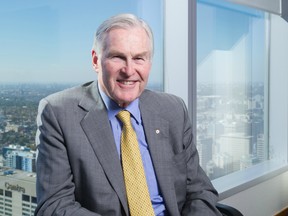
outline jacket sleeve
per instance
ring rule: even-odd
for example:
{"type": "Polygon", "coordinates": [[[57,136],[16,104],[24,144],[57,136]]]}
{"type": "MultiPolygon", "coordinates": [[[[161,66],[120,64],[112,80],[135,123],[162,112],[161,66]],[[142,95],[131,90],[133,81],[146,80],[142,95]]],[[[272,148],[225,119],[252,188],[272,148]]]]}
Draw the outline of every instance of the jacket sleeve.
{"type": "Polygon", "coordinates": [[[82,207],[79,203],[75,201],[74,192],[75,186],[73,182],[73,175],[69,164],[69,160],[65,146],[65,140],[64,140],[61,128],[58,123],[55,115],[50,105],[46,100],[40,101],[37,119],[37,127],[38,127],[36,136],[37,152],[36,170],[37,172],[37,180],[36,184],[37,200],[38,205],[34,214],[40,216],[63,215],[67,215],[71,216],[76,215],[95,216],[99,215],[82,207]]]}
{"type": "Polygon", "coordinates": [[[191,124],[185,104],[183,103],[185,120],[184,125],[183,145],[187,154],[187,161],[186,159],[187,167],[187,182],[186,197],[186,201],[182,209],[181,215],[208,216],[218,216],[223,215],[216,209],[216,204],[218,200],[218,194],[208,177],[200,166],[199,161],[199,157],[193,137],[192,124],[191,124]]]}

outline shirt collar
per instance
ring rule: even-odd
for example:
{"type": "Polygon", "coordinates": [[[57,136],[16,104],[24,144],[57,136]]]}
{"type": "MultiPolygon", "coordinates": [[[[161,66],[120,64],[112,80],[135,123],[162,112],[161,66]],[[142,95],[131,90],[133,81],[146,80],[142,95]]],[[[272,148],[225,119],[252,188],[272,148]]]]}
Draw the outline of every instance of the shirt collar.
{"type": "MultiPolygon", "coordinates": [[[[105,92],[103,91],[102,90],[98,82],[98,88],[102,99],[108,111],[109,120],[111,116],[112,117],[114,117],[124,108],[119,107],[117,103],[107,96],[105,92]]],[[[130,112],[132,117],[135,119],[138,124],[141,124],[141,116],[139,108],[139,99],[137,98],[128,105],[124,110],[126,110],[130,112]]]]}

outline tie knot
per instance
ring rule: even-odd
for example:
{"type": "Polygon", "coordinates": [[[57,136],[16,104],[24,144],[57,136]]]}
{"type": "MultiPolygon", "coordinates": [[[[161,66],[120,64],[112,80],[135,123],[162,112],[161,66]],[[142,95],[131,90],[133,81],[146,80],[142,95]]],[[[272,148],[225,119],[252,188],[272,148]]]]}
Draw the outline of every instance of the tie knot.
{"type": "Polygon", "coordinates": [[[117,115],[117,118],[122,122],[124,126],[131,126],[130,113],[130,112],[126,110],[124,110],[120,111],[117,115]]]}

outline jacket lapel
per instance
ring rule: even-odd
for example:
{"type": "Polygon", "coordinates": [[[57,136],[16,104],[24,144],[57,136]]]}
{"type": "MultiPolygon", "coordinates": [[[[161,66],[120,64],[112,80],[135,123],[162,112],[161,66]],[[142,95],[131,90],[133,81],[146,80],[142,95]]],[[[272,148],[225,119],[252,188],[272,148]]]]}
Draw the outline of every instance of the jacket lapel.
{"type": "Polygon", "coordinates": [[[110,125],[106,109],[99,95],[97,85],[92,85],[95,86],[88,91],[94,91],[87,94],[80,103],[79,106],[87,110],[87,114],[80,123],[89,140],[96,155],[107,177],[118,196],[121,203],[127,215],[128,215],[128,208],[127,204],[122,170],[114,139],[112,131],[110,125]]]}
{"type": "MultiPolygon", "coordinates": [[[[87,111],[87,112],[80,124],[85,132],[102,167],[107,176],[107,177],[118,196],[127,215],[129,216],[122,170],[108,117],[106,109],[99,94],[97,84],[95,81],[94,83],[87,87],[87,93],[79,103],[80,107],[87,111]]],[[[170,145],[169,140],[169,123],[158,115],[157,107],[153,106],[149,98],[145,96],[145,91],[140,98],[140,108],[144,126],[145,133],[150,150],[150,152],[154,167],[158,182],[165,204],[166,208],[171,215],[179,216],[179,214],[173,180],[173,174],[169,168],[171,152],[167,145],[170,145]]]]}
{"type": "Polygon", "coordinates": [[[141,101],[140,99],[140,105],[141,113],[143,121],[145,133],[149,147],[152,160],[160,189],[161,192],[164,199],[165,205],[166,208],[171,215],[179,215],[179,213],[175,191],[173,180],[173,173],[171,173],[170,165],[171,163],[171,149],[166,145],[170,145],[169,140],[169,122],[159,116],[157,108],[153,109],[153,106],[149,100],[144,101],[144,99],[141,101]]]}

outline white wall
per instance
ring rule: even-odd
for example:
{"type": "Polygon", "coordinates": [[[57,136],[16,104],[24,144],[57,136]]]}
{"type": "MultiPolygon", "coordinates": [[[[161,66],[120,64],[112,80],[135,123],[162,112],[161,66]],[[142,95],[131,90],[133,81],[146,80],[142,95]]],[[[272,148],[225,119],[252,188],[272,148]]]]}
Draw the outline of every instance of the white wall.
{"type": "Polygon", "coordinates": [[[287,172],[263,182],[253,187],[236,194],[228,198],[221,201],[220,203],[227,204],[237,208],[245,216],[271,216],[278,212],[283,208],[288,206],[288,172],[287,172]]]}

